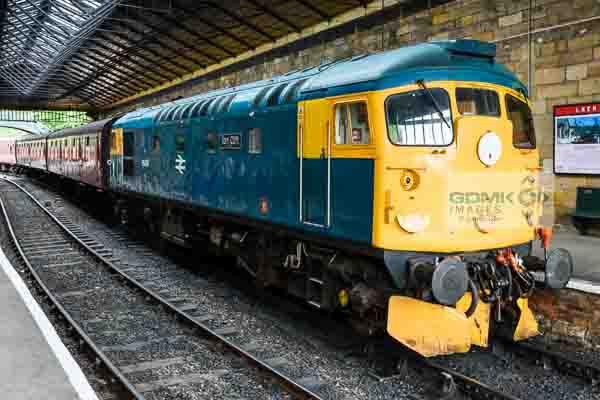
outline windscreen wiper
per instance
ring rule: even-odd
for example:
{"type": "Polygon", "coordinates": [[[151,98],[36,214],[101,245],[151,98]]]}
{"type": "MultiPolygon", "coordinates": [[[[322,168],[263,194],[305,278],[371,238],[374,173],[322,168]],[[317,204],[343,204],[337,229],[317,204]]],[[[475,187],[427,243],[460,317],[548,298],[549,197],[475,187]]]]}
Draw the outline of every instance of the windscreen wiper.
{"type": "Polygon", "coordinates": [[[443,120],[447,127],[451,129],[451,126],[443,114],[437,102],[429,89],[428,89],[423,80],[417,80],[416,83],[423,88],[426,92],[430,98],[430,99],[440,118],[443,120]]]}

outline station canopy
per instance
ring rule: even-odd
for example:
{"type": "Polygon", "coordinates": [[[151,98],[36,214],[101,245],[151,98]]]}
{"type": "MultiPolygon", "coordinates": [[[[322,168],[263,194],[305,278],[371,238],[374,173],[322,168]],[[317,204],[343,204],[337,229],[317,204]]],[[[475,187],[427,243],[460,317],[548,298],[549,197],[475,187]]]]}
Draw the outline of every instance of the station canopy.
{"type": "Polygon", "coordinates": [[[153,88],[187,74],[215,65],[290,34],[332,19],[350,10],[368,6],[366,0],[236,0],[218,1],[174,0],[0,0],[0,107],[19,106],[37,106],[55,108],[68,106],[80,109],[99,109],[147,89],[153,88]]]}

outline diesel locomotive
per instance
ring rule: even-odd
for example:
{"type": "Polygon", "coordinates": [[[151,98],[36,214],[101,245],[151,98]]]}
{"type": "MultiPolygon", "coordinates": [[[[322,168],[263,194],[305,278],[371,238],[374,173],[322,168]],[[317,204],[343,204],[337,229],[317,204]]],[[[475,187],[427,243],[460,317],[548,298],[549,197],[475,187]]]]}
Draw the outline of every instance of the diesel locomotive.
{"type": "Polygon", "coordinates": [[[385,333],[425,357],[467,351],[474,345],[485,347],[493,334],[519,340],[538,334],[538,327],[527,300],[536,287],[533,270],[545,277],[543,286],[562,289],[572,273],[572,258],[565,249],[554,250],[541,259],[531,255],[532,242],[539,236],[547,249],[551,231],[538,225],[543,203],[539,199],[539,158],[526,86],[495,60],[495,45],[469,40],[427,43],[380,53],[362,55],[296,71],[272,79],[203,94],[44,136],[17,140],[12,148],[17,165],[83,184],[107,196],[120,220],[145,224],[148,233],[186,247],[208,242],[219,254],[233,256],[237,265],[261,287],[278,287],[322,310],[344,314],[360,332],[370,335],[385,333]]]}

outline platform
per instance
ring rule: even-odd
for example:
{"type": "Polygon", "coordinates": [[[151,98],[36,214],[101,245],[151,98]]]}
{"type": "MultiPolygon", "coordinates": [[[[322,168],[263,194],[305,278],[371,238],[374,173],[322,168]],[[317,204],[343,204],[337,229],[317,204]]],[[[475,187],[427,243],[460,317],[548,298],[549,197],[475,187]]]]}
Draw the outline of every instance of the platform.
{"type": "Polygon", "coordinates": [[[0,391],[2,399],[19,400],[49,399],[58,400],[99,400],[80,368],[64,345],[39,305],[32,296],[16,270],[12,266],[0,248],[0,391]]]}
{"type": "MultiPolygon", "coordinates": [[[[551,249],[556,248],[564,248],[570,251],[573,258],[574,266],[574,273],[572,277],[588,281],[600,283],[600,237],[597,236],[581,235],[573,229],[562,229],[560,230],[555,230],[551,244],[551,249]]],[[[534,245],[534,254],[541,256],[544,255],[537,240],[534,245]]]]}

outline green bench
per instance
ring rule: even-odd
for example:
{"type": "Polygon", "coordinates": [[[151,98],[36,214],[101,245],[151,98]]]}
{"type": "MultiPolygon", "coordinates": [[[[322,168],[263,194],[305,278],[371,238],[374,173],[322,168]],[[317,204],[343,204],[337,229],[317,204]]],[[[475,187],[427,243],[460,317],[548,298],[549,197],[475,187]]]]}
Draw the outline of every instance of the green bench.
{"type": "Polygon", "coordinates": [[[584,235],[588,232],[590,225],[600,223],[600,188],[582,187],[577,187],[576,208],[574,213],[572,216],[572,220],[574,225],[580,234],[584,235]]]}

